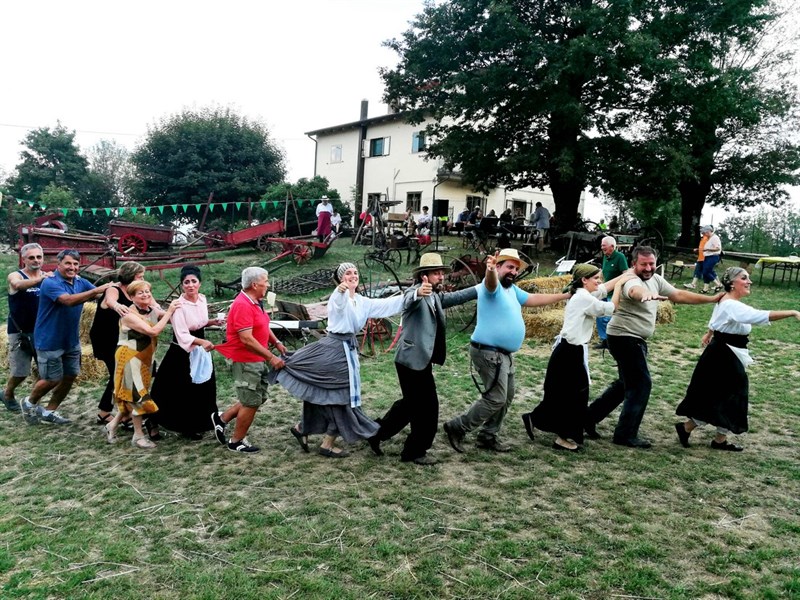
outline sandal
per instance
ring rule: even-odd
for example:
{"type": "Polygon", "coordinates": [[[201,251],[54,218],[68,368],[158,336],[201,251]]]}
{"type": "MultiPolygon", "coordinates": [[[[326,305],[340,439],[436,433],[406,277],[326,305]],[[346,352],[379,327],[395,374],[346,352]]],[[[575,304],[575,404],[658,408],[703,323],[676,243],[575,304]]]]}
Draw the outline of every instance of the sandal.
{"type": "Polygon", "coordinates": [[[300,445],[304,452],[308,453],[310,450],[308,443],[308,438],[299,432],[297,428],[293,426],[290,429],[290,433],[293,435],[300,445]]]}
{"type": "Polygon", "coordinates": [[[98,412],[96,419],[96,424],[99,425],[108,425],[113,419],[113,415],[110,413],[104,416],[101,416],[98,412]]]}
{"type": "Polygon", "coordinates": [[[132,421],[129,417],[128,419],[122,420],[119,423],[119,427],[120,427],[125,431],[133,431],[133,425],[132,421]]]}
{"type": "Polygon", "coordinates": [[[146,419],[144,423],[145,428],[147,432],[148,437],[153,441],[159,441],[163,439],[163,436],[161,435],[157,424],[153,423],[150,419],[146,419]]]}
{"type": "Polygon", "coordinates": [[[727,440],[719,442],[712,440],[710,445],[712,449],[728,451],[740,452],[744,450],[742,446],[732,443],[727,440]]]}
{"type": "Polygon", "coordinates": [[[145,435],[139,436],[134,435],[131,442],[132,446],[141,449],[152,449],[156,448],[156,444],[149,439],[145,435]]]}
{"type": "Polygon", "coordinates": [[[118,440],[115,429],[111,429],[111,423],[109,423],[104,426],[106,433],[107,442],[110,444],[115,444],[118,440]]]}
{"type": "Polygon", "coordinates": [[[319,454],[328,458],[344,458],[349,456],[349,451],[341,449],[326,448],[320,447],[318,451],[319,454]]]}

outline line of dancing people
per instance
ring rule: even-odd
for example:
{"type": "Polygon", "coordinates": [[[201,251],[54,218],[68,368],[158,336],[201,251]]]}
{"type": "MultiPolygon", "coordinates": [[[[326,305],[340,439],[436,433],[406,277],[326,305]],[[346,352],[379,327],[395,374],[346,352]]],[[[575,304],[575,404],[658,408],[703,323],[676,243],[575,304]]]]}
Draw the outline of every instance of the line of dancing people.
{"type": "Polygon", "coordinates": [[[712,449],[739,451],[743,449],[726,438],[747,431],[748,383],[745,367],[752,361],[746,348],[751,325],[789,318],[800,319],[799,310],[759,311],[741,302],[750,292],[751,281],[745,269],[729,268],[721,280],[724,291],[712,297],[676,289],[656,273],[656,251],[643,245],[633,249],[630,270],[603,282],[601,269],[591,264],[575,265],[570,285],[561,294],[526,293],[513,282],[526,265],[515,249],[505,249],[487,258],[484,281],[461,291],[443,292],[441,286],[448,268],[437,253],[424,254],[413,272],[414,284],[397,297],[373,300],[358,293],[359,275],[356,265],[344,262],[335,270],[335,287],[328,304],[328,336],[291,354],[275,336],[262,303],[269,287],[268,271],[254,266],[242,271],[242,288],[226,318],[209,319],[200,268],[189,264],[180,271],[182,294],[163,311],[154,300],[142,266],[129,261],[119,269],[119,282],[96,287],[78,275],[80,256],[76,250],[62,250],[54,273],[43,273],[43,249],[34,243],[21,248],[22,268],[9,274],[9,378],[1,399],[9,411],[20,411],[29,423],[67,424],[71,421],[58,411],[80,370],[79,322],[83,303],[97,299],[98,305],[91,336],[95,356],[106,364],[110,378],[98,405],[97,423],[104,426],[109,444],[118,441],[118,429],[130,421],[134,448],[153,449],[163,427],[195,440],[211,430],[221,445],[244,454],[260,451],[246,436],[270,384],[279,384],[303,403],[300,417],[289,431],[305,452],[311,452],[309,436],[322,435],[317,452],[327,458],[345,458],[349,453],[335,444],[340,436],[347,444],[366,439],[374,454],[383,455],[382,444],[409,426],[400,461],[430,466],[438,461],[430,453],[439,423],[439,404],[433,367],[446,361],[446,308],[477,299],[477,322],[469,347],[473,380],[481,395],[468,411],[443,423],[443,432],[455,452],[464,452],[465,437],[475,429],[477,447],[503,453],[512,449],[498,435],[515,394],[515,356],[526,336],[521,307],[543,306],[567,300],[563,325],[549,360],[541,404],[521,416],[526,431],[533,440],[536,428],[554,434],[553,449],[580,451],[586,438],[599,439],[597,425],[619,406],[623,406],[611,441],[620,446],[646,449],[652,444],[638,433],[652,388],[647,361],[647,339],[654,333],[658,300],[687,304],[715,303],[708,330],[701,341],[705,347],[677,413],[687,419],[674,425],[680,443],[688,448],[691,431],[707,424],[717,427],[712,449]],[[403,324],[394,361],[402,395],[383,417],[374,420],[363,412],[357,336],[368,319],[401,314],[403,324]],[[610,316],[606,343],[620,375],[598,398],[589,404],[588,346],[595,319],[610,316]],[[211,350],[219,351],[231,364],[237,402],[220,413],[211,350]],[[156,342],[164,327],[171,322],[174,337],[157,373],[153,374],[156,342]],[[16,388],[28,377],[35,358],[40,377],[20,406],[15,397],[16,388]],[[226,341],[216,346],[205,338],[205,326],[226,324],[226,341]],[[727,375],[711,395],[704,384],[721,371],[727,375]],[[52,391],[46,406],[40,401],[52,391]]]}

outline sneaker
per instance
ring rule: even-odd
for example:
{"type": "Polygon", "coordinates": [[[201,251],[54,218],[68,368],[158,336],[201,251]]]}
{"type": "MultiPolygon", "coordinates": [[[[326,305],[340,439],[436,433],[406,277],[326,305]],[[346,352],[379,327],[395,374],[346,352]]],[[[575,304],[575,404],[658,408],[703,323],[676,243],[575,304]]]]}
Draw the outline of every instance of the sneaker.
{"type": "Polygon", "coordinates": [[[227,443],[225,436],[225,430],[226,424],[222,420],[220,416],[216,411],[211,414],[211,419],[213,427],[213,431],[216,438],[218,442],[222,445],[226,445],[227,443]]]}
{"type": "Polygon", "coordinates": [[[0,401],[5,405],[6,409],[12,412],[20,412],[21,409],[19,403],[13,398],[7,400],[5,396],[4,390],[0,390],[0,401]]]}
{"type": "Polygon", "coordinates": [[[696,289],[696,287],[694,284],[690,283],[686,283],[682,285],[687,289],[696,289]]]}
{"type": "Polygon", "coordinates": [[[250,444],[246,437],[241,440],[236,442],[231,441],[226,444],[229,450],[238,452],[247,453],[256,453],[260,451],[260,448],[256,446],[250,444]]]}
{"type": "Polygon", "coordinates": [[[35,424],[39,422],[39,415],[40,407],[29,402],[28,397],[25,397],[22,402],[22,415],[25,421],[29,424],[35,424]]]}
{"type": "Polygon", "coordinates": [[[70,424],[71,420],[62,416],[55,410],[51,411],[47,415],[43,414],[43,409],[39,408],[39,419],[41,422],[59,425],[63,425],[70,424]]]}

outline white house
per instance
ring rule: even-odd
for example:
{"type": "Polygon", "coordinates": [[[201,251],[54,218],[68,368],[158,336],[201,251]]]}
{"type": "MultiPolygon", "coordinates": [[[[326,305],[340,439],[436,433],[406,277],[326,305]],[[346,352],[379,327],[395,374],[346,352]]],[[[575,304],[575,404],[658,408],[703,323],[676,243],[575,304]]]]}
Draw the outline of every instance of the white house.
{"type": "MultiPolygon", "coordinates": [[[[536,202],[541,202],[551,213],[555,210],[551,192],[526,188],[510,191],[502,187],[495,188],[486,196],[463,185],[459,173],[443,171],[441,159],[426,160],[424,125],[413,126],[405,122],[403,113],[393,113],[371,118],[367,117],[367,100],[361,102],[361,118],[357,121],[322,128],[305,133],[316,142],[315,175],[327,177],[331,187],[338,190],[343,200],[351,200],[357,215],[364,208],[358,199],[400,201],[396,209],[399,213],[409,208],[419,213],[422,206],[429,206],[435,214],[434,200],[439,200],[440,211],[446,199],[447,213],[451,220],[466,207],[473,208],[478,205],[486,215],[493,209],[499,215],[510,207],[514,216],[529,216],[536,202]]],[[[584,210],[582,197],[578,211],[584,210]]]]}

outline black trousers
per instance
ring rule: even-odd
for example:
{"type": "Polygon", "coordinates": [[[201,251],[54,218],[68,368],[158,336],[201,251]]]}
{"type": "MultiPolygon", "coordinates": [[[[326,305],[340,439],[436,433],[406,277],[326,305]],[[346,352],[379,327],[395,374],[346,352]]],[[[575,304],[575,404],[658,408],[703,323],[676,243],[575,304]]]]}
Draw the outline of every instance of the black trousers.
{"type": "Polygon", "coordinates": [[[598,423],[608,416],[621,403],[623,407],[614,434],[614,439],[625,440],[636,438],[649,400],[652,384],[647,361],[647,343],[639,337],[607,335],[608,351],[616,361],[619,377],[588,407],[588,422],[598,423]]]}
{"type": "Polygon", "coordinates": [[[410,424],[410,432],[405,441],[401,456],[401,461],[412,461],[425,455],[432,445],[438,428],[439,402],[430,362],[422,371],[413,370],[396,362],[395,365],[403,397],[395,402],[386,414],[380,421],[381,427],[377,435],[381,441],[388,440],[401,431],[405,426],[410,424]]]}
{"type": "Polygon", "coordinates": [[[109,373],[109,379],[99,402],[98,406],[98,410],[110,413],[113,411],[114,406],[113,399],[114,383],[115,363],[115,357],[112,355],[111,357],[102,359],[109,373]]]}

